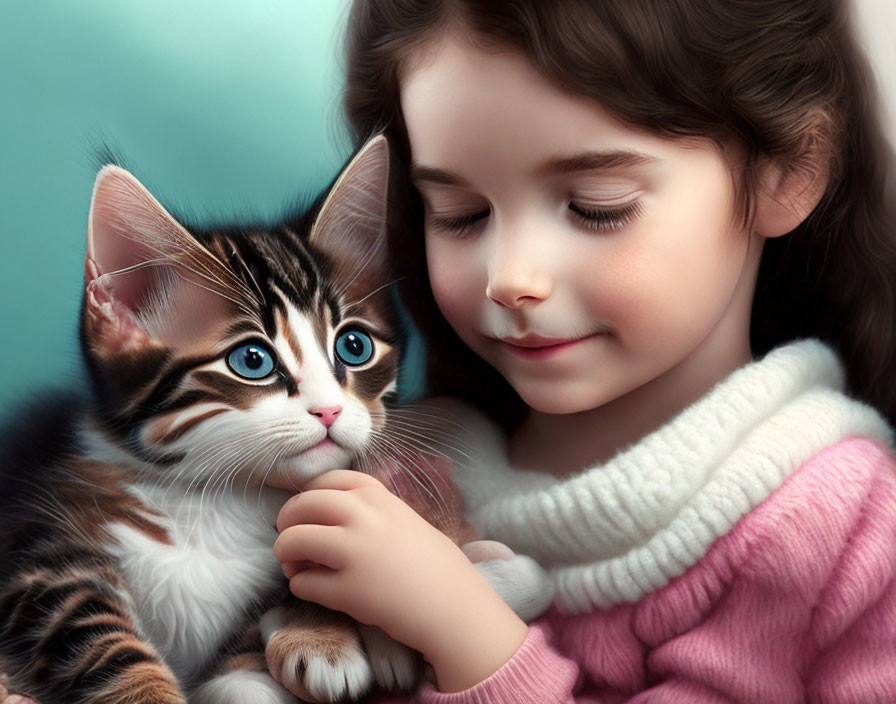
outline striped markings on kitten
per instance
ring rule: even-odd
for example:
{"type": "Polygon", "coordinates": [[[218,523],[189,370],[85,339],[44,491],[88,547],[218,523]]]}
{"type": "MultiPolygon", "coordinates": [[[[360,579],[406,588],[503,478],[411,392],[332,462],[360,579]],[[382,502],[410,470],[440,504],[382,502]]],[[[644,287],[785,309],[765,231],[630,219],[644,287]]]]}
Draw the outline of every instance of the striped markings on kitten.
{"type": "MultiPolygon", "coordinates": [[[[386,403],[395,388],[398,359],[396,318],[387,291],[384,234],[387,147],[380,137],[359,152],[332,187],[322,206],[272,228],[244,227],[190,230],[172,217],[132,175],[116,166],[105,167],[98,175],[90,211],[81,338],[95,400],[67,415],[50,407],[36,420],[48,429],[37,445],[7,451],[0,470],[7,493],[0,497],[0,556],[8,572],[0,578],[0,667],[12,677],[10,689],[34,695],[45,703],[182,704],[188,691],[193,701],[243,702],[251,691],[262,701],[295,701],[267,672],[258,669],[263,646],[243,637],[264,612],[283,601],[286,586],[272,552],[275,515],[291,489],[324,470],[362,463],[373,450],[383,464],[400,463],[414,451],[386,434],[386,403]]],[[[292,667],[308,689],[323,699],[363,692],[375,674],[404,666],[358,664],[355,625],[335,619],[330,637],[303,638],[303,663],[322,660],[328,668],[292,667]]],[[[273,653],[286,638],[270,631],[266,639],[273,653]]]]}

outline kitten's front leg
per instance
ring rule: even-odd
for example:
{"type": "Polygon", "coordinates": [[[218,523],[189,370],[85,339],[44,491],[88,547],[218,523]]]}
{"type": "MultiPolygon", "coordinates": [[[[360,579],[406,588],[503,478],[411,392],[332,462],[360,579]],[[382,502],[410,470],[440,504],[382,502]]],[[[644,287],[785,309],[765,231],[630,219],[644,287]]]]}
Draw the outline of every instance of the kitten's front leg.
{"type": "Polygon", "coordinates": [[[261,617],[260,626],[268,667],[275,678],[292,692],[306,691],[319,701],[332,702],[358,698],[369,690],[374,680],[374,674],[365,652],[355,623],[347,616],[308,602],[293,601],[271,609],[261,617]]]}
{"type": "Polygon", "coordinates": [[[378,627],[357,623],[356,625],[362,638],[369,662],[373,670],[376,682],[382,689],[409,692],[420,681],[424,662],[420,654],[395,640],[378,627]]]}
{"type": "Polygon", "coordinates": [[[475,540],[460,547],[492,587],[523,621],[529,622],[533,621],[547,610],[553,601],[555,588],[548,574],[538,563],[528,556],[515,554],[509,547],[496,541],[486,540],[475,540]]]}

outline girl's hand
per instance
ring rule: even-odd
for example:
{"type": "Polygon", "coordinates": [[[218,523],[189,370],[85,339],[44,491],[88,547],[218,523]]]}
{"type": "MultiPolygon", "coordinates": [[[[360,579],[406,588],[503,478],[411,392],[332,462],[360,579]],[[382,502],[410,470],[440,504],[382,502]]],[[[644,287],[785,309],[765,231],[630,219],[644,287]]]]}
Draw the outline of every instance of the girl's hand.
{"type": "Polygon", "coordinates": [[[393,638],[421,652],[435,670],[440,690],[455,691],[467,688],[491,675],[512,656],[527,634],[527,627],[491,588],[460,549],[376,479],[368,475],[349,470],[333,470],[315,478],[283,506],[276,525],[281,534],[273,547],[295,596],[346,613],[362,623],[378,626],[393,638]]]}

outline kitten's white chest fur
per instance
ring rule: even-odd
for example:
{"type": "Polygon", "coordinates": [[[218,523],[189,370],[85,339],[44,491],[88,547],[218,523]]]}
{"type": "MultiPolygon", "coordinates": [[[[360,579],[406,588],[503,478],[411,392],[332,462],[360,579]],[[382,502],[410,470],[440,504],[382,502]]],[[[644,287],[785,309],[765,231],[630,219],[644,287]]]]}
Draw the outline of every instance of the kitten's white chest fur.
{"type": "Polygon", "coordinates": [[[132,487],[132,492],[150,509],[169,518],[160,522],[168,531],[172,545],[162,544],[130,526],[116,524],[109,526],[118,544],[109,549],[119,559],[142,629],[178,677],[188,681],[199,672],[224,641],[239,625],[247,605],[285,585],[280,566],[273,556],[272,547],[277,535],[274,525],[277,513],[290,494],[270,489],[195,492],[186,494],[176,488],[141,483],[132,487]]]}

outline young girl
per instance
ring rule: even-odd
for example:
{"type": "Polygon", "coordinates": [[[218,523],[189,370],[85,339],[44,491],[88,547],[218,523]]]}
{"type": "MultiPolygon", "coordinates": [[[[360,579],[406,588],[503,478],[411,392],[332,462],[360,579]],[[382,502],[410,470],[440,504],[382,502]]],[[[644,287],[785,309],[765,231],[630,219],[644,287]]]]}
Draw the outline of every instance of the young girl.
{"type": "Polygon", "coordinates": [[[557,596],[548,614],[527,627],[495,594],[457,548],[373,480],[341,470],[320,476],[281,511],[277,548],[294,593],[376,625],[426,655],[437,679],[415,696],[427,703],[680,702],[896,702],[896,470],[887,420],[896,419],[894,314],[896,310],[896,199],[865,65],[850,36],[842,3],[829,0],[512,0],[355,0],[348,35],[347,113],[358,141],[383,130],[394,147],[392,244],[404,295],[429,343],[430,388],[478,407],[454,405],[470,459],[453,474],[478,531],[538,560],[553,578],[557,596]],[[324,566],[299,570],[306,559],[324,566]]]}

